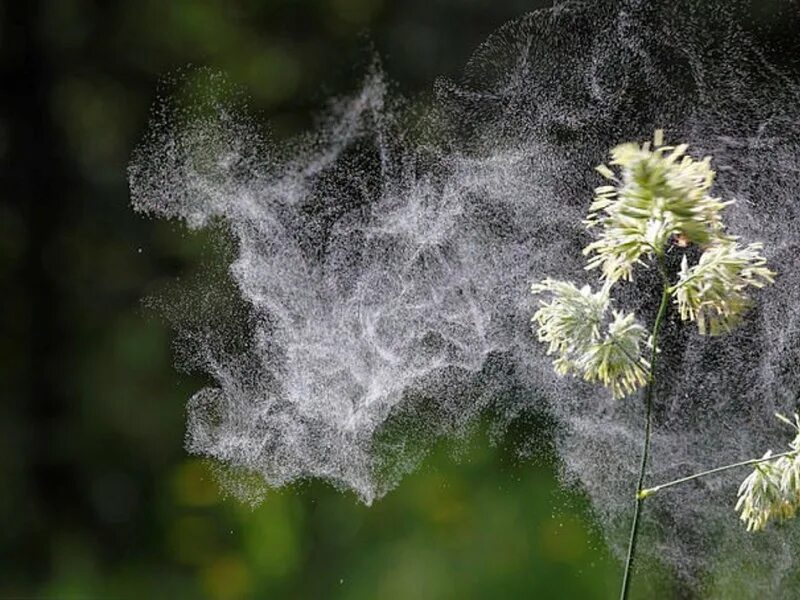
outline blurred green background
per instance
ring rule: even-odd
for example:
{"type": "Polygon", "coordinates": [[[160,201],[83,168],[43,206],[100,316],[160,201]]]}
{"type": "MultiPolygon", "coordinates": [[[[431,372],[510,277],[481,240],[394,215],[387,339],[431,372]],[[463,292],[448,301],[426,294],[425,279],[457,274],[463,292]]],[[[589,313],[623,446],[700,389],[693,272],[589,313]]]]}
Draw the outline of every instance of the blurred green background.
{"type": "Polygon", "coordinates": [[[545,3],[526,0],[349,0],[125,1],[53,0],[2,4],[3,111],[0,130],[3,191],[0,206],[0,537],[0,598],[497,598],[604,598],[614,596],[620,571],[591,522],[584,499],[557,487],[551,455],[520,463],[513,449],[542,430],[536,418],[518,421],[500,444],[491,445],[481,423],[462,440],[440,442],[421,467],[370,509],[318,481],[273,493],[256,509],[222,496],[206,464],[187,455],[183,448],[185,400],[205,382],[174,370],[169,327],[141,302],[178,276],[190,276],[204,260],[205,239],[174,224],[143,219],[129,208],[125,167],[132,150],[143,134],[161,79],[191,64],[217,68],[252,99],[252,108],[268,120],[276,138],[291,136],[310,126],[328,96],[353,89],[363,72],[355,67],[375,47],[399,92],[412,96],[429,91],[436,76],[457,77],[472,51],[499,25],[545,3]]]}

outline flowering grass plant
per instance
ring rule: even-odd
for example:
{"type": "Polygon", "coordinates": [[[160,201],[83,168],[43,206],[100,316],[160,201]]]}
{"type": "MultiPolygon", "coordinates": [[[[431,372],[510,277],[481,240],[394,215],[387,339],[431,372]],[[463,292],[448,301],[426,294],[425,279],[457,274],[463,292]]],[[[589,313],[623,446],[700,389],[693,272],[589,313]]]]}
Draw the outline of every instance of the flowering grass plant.
{"type": "Polygon", "coordinates": [[[642,453],[621,593],[622,600],[628,596],[643,500],[664,488],[733,468],[754,465],[754,471],[742,482],[735,507],[750,532],[762,529],[771,521],[792,518],[800,507],[800,417],[793,422],[779,415],[797,434],[788,451],[717,468],[645,489],[643,485],[648,462],[659,333],[668,305],[675,305],[682,321],[695,323],[701,335],[721,335],[738,326],[752,304],[751,292],[773,282],[775,273],[768,268],[761,243],[741,244],[724,226],[723,211],[734,202],[711,196],[715,176],[709,156],[699,161],[689,155],[687,145],[665,146],[662,131],[657,131],[652,143],[625,143],[612,149],[610,163],[596,168],[610,183],[597,188],[584,225],[598,235],[582,252],[588,257],[586,270],[600,270],[599,290],[549,278],[533,285],[532,292],[540,296],[540,304],[532,319],[539,341],[546,343],[556,372],[603,384],[617,400],[644,388],[645,417],[642,453]],[[635,314],[614,309],[612,291],[620,282],[632,280],[636,267],[657,268],[662,280],[661,302],[649,333],[635,314]],[[685,254],[677,275],[669,275],[664,256],[670,246],[686,247],[695,244],[702,252],[696,264],[691,265],[685,254]]]}

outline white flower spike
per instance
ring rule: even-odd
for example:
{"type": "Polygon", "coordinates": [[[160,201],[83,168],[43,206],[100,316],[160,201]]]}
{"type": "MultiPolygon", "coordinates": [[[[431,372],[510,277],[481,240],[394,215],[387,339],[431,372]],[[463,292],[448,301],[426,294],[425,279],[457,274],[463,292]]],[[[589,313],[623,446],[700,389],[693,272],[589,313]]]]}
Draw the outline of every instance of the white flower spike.
{"type": "MultiPolygon", "coordinates": [[[[793,422],[781,415],[775,415],[780,419],[794,428],[797,434],[790,444],[791,451],[771,462],[759,463],[754,470],[743,482],[738,491],[738,499],[735,510],[740,512],[740,518],[746,525],[748,531],[762,531],[771,520],[782,521],[795,517],[800,505],[800,417],[796,414],[793,422]]],[[[762,459],[768,460],[773,454],[769,450],[762,459]]]]}
{"type": "Polygon", "coordinates": [[[588,228],[600,227],[599,238],[584,248],[584,254],[591,255],[586,269],[600,268],[605,278],[610,280],[631,279],[634,266],[661,252],[673,235],[703,247],[726,238],[720,212],[733,201],[724,202],[709,195],[715,174],[710,165],[710,157],[698,161],[685,154],[687,145],[663,146],[663,130],[655,133],[653,149],[648,142],[641,145],[630,143],[622,144],[612,149],[610,165],[620,168],[618,175],[605,164],[596,169],[612,183],[595,189],[595,196],[585,223],[588,228]]]}
{"type": "Polygon", "coordinates": [[[641,350],[646,343],[647,335],[643,326],[637,322],[634,315],[613,310],[611,321],[606,325],[609,303],[609,285],[594,293],[588,285],[580,289],[571,282],[546,279],[531,287],[534,294],[550,294],[550,301],[543,301],[531,320],[538,325],[538,340],[548,344],[547,354],[558,354],[553,363],[556,372],[562,375],[573,373],[589,381],[599,381],[611,390],[615,398],[621,398],[646,384],[649,364],[641,355],[641,350]]]}
{"type": "MultiPolygon", "coordinates": [[[[738,491],[739,498],[735,507],[735,511],[741,511],[740,519],[745,522],[748,531],[758,531],[763,529],[770,520],[775,519],[781,520],[793,516],[794,512],[791,505],[784,500],[781,490],[780,479],[781,474],[776,464],[762,463],[756,465],[753,471],[743,482],[738,491]]],[[[772,454],[770,450],[764,455],[764,459],[769,458],[772,454]]]]}
{"type": "Polygon", "coordinates": [[[733,241],[718,241],[704,251],[697,265],[689,267],[684,255],[678,281],[671,290],[683,321],[696,321],[700,334],[718,335],[729,331],[738,324],[751,302],[747,292],[749,287],[760,288],[774,280],[775,273],[766,267],[766,260],[761,254],[762,244],[754,243],[743,247],[733,241]]]}

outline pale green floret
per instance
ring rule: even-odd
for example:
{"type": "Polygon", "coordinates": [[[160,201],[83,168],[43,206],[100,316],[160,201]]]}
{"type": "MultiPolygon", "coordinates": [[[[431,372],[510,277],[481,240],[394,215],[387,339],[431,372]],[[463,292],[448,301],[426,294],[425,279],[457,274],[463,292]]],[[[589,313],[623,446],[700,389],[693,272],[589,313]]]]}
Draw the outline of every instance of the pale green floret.
{"type": "MultiPolygon", "coordinates": [[[[754,470],[743,482],[738,491],[738,500],[734,510],[741,511],[740,518],[745,522],[748,531],[760,531],[772,520],[783,521],[794,517],[800,507],[800,418],[796,413],[794,423],[781,415],[775,416],[794,427],[797,433],[790,446],[794,451],[771,462],[757,464],[754,470]]],[[[773,454],[769,450],[762,459],[769,459],[773,454]]]]}
{"type": "Polygon", "coordinates": [[[672,235],[682,234],[692,242],[703,246],[726,238],[720,212],[733,201],[724,202],[707,194],[713,183],[715,174],[710,165],[710,157],[698,162],[685,154],[687,145],[662,146],[663,132],[656,131],[654,150],[648,142],[641,145],[630,143],[619,145],[612,150],[610,165],[620,167],[619,177],[608,166],[602,165],[596,169],[614,184],[596,188],[594,200],[584,223],[589,228],[600,227],[601,231],[598,239],[583,249],[584,254],[592,254],[586,269],[601,268],[604,277],[612,281],[631,278],[634,265],[661,252],[672,235]]]}
{"type": "Polygon", "coordinates": [[[800,508],[800,417],[797,413],[793,422],[778,413],[777,417],[794,428],[797,433],[794,439],[789,445],[797,454],[786,456],[781,459],[781,488],[786,498],[791,500],[800,508]]]}
{"type": "MultiPolygon", "coordinates": [[[[781,474],[774,464],[763,463],[756,465],[752,473],[743,481],[738,491],[739,498],[735,507],[735,511],[741,511],[740,518],[746,525],[748,531],[755,531],[762,530],[771,519],[783,520],[794,515],[791,505],[785,501],[780,486],[781,474]]],[[[763,458],[768,458],[773,454],[769,450],[763,458]]]]}
{"type": "Polygon", "coordinates": [[[800,503],[800,455],[795,454],[781,458],[779,461],[779,470],[781,474],[780,484],[783,495],[797,507],[800,503]]]}
{"type": "Polygon", "coordinates": [[[588,285],[580,288],[569,282],[547,279],[531,287],[534,294],[547,293],[551,295],[550,301],[543,301],[531,320],[538,325],[538,340],[548,344],[547,354],[557,354],[553,364],[556,372],[562,375],[571,374],[582,377],[588,381],[600,381],[611,390],[615,398],[622,397],[645,385],[649,364],[641,355],[641,349],[646,343],[646,330],[636,321],[634,314],[612,311],[612,321],[605,327],[606,316],[610,301],[607,286],[594,293],[588,285]]]}
{"type": "Polygon", "coordinates": [[[623,313],[613,310],[613,319],[608,328],[608,332],[600,342],[591,345],[581,357],[579,364],[587,381],[598,381],[610,389],[615,398],[620,398],[632,393],[647,383],[647,373],[649,369],[649,362],[641,356],[641,348],[646,344],[647,333],[644,327],[637,322],[633,313],[623,313]]]}
{"type": "Polygon", "coordinates": [[[704,251],[697,265],[689,267],[684,255],[678,281],[670,290],[678,307],[682,320],[696,321],[700,334],[718,335],[729,331],[737,325],[750,304],[748,287],[760,288],[774,280],[775,273],[766,267],[766,260],[761,254],[762,244],[756,243],[742,247],[736,241],[718,241],[704,251]]]}
{"type": "Polygon", "coordinates": [[[600,338],[600,327],[609,303],[609,296],[606,287],[594,294],[588,285],[579,289],[571,282],[547,279],[531,287],[533,294],[549,293],[552,299],[548,302],[543,300],[531,320],[539,325],[538,340],[548,344],[547,354],[559,354],[554,364],[559,374],[565,374],[571,370],[571,365],[583,352],[586,347],[600,338]]]}

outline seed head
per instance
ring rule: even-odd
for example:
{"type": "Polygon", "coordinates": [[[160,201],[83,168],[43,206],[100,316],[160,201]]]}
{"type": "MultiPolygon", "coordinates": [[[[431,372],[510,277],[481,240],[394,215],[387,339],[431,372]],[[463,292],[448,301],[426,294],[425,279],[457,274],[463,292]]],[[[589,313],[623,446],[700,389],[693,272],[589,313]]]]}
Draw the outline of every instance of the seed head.
{"type": "MultiPolygon", "coordinates": [[[[775,415],[780,419],[795,428],[796,436],[789,446],[794,452],[771,461],[757,464],[754,470],[742,483],[738,491],[738,500],[734,509],[741,512],[740,517],[745,523],[748,531],[758,531],[764,529],[771,520],[783,521],[794,517],[800,507],[800,416],[795,413],[793,422],[781,415],[775,415]]],[[[769,459],[773,454],[769,450],[761,459],[769,459]]]]}
{"type": "Polygon", "coordinates": [[[648,337],[645,328],[637,322],[634,314],[612,310],[610,322],[606,324],[610,301],[608,284],[596,293],[588,286],[579,289],[571,282],[546,279],[531,287],[534,294],[549,294],[550,301],[542,300],[532,320],[538,327],[538,339],[548,344],[547,354],[558,354],[553,364],[557,373],[563,375],[572,373],[589,381],[598,381],[610,389],[616,399],[631,393],[646,383],[649,363],[640,355],[648,337]]]}
{"type": "Polygon", "coordinates": [[[766,267],[766,260],[761,254],[762,244],[755,243],[742,247],[736,241],[726,240],[715,242],[703,252],[697,265],[690,267],[684,255],[678,281],[671,291],[678,307],[682,320],[696,321],[700,334],[717,335],[729,331],[739,323],[743,314],[751,304],[748,292],[750,287],[759,288],[774,281],[775,273],[766,267]]]}
{"type": "MultiPolygon", "coordinates": [[[[741,511],[740,518],[746,525],[748,531],[758,531],[763,529],[771,519],[783,520],[794,516],[795,510],[795,505],[787,501],[784,497],[781,486],[781,472],[778,460],[774,463],[763,463],[757,464],[753,471],[742,483],[738,491],[738,500],[734,510],[741,511]]],[[[762,458],[767,459],[773,454],[769,450],[762,458]]]]}
{"type": "Polygon", "coordinates": [[[597,227],[601,229],[598,239],[584,248],[584,254],[592,255],[586,269],[601,268],[604,277],[613,281],[620,279],[631,279],[634,266],[655,253],[660,253],[672,236],[703,246],[717,240],[726,238],[720,212],[733,201],[724,202],[709,195],[715,174],[710,165],[710,156],[699,162],[686,154],[687,145],[663,146],[663,132],[659,130],[654,137],[653,148],[648,141],[641,145],[630,143],[619,145],[612,150],[610,165],[620,168],[618,174],[605,164],[596,169],[612,183],[596,188],[594,200],[584,223],[589,228],[597,227]]]}

